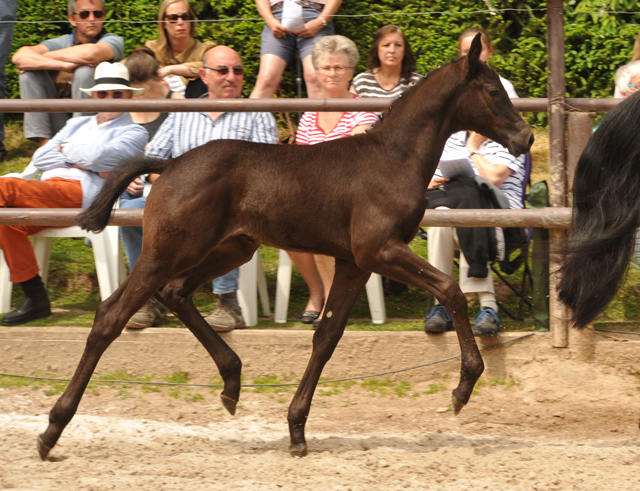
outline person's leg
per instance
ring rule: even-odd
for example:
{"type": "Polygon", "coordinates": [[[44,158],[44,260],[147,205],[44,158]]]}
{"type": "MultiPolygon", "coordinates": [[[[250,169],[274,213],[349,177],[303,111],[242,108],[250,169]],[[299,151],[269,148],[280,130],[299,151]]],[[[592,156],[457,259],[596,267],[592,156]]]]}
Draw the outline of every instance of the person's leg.
{"type": "MultiPolygon", "coordinates": [[[[24,113],[24,130],[25,138],[31,139],[38,142],[42,145],[56,134],[64,125],[69,118],[68,113],[24,113]]],[[[57,89],[54,81],[48,71],[27,71],[19,75],[20,91],[21,99],[53,99],[57,98],[57,89]]]]}
{"type": "Polygon", "coordinates": [[[314,258],[316,266],[322,281],[324,292],[324,303],[326,304],[333,281],[335,273],[335,260],[333,257],[322,255],[314,255],[314,258]]]}
{"type": "MultiPolygon", "coordinates": [[[[428,241],[428,262],[433,266],[442,272],[453,277],[453,272],[454,252],[457,247],[457,243],[455,239],[455,229],[451,227],[429,227],[427,231],[428,241]]],[[[439,334],[453,329],[453,322],[450,314],[445,307],[440,305],[437,299],[435,301],[436,305],[427,313],[423,327],[426,332],[432,334],[439,334]]],[[[446,207],[438,207],[442,209],[446,207]]]]}
{"type": "Polygon", "coordinates": [[[313,67],[311,55],[304,57],[302,64],[303,66],[303,72],[307,93],[308,98],[320,98],[322,94],[320,84],[318,80],[316,71],[314,67],[313,67]]]}
{"type": "Polygon", "coordinates": [[[261,56],[259,71],[255,86],[249,98],[271,98],[276,91],[280,82],[283,73],[287,66],[287,62],[278,56],[273,54],[266,54],[261,56]]]}
{"type": "MultiPolygon", "coordinates": [[[[90,66],[80,66],[73,71],[72,82],[72,86],[71,95],[73,99],[91,99],[90,95],[83,92],[79,89],[84,88],[84,89],[93,87],[94,83],[94,76],[95,68],[90,66]]],[[[73,113],[73,117],[92,115],[95,113],[75,112],[77,113],[73,113]]]]}
{"type": "MultiPolygon", "coordinates": [[[[276,38],[272,33],[270,28],[265,24],[261,33],[260,64],[259,71],[254,89],[249,98],[271,98],[276,91],[288,62],[295,51],[296,44],[295,35],[287,35],[281,38],[276,38]]],[[[282,10],[280,7],[272,12],[276,19],[281,19],[282,10]]]]}
{"type": "MultiPolygon", "coordinates": [[[[17,8],[17,0],[3,0],[0,4],[0,34],[0,99],[4,99],[6,94],[6,82],[5,67],[11,50],[14,28],[15,24],[11,21],[15,21],[17,8]]],[[[5,138],[4,134],[3,117],[3,113],[0,113],[0,162],[4,161],[6,154],[6,150],[3,143],[5,138]]]]}
{"type": "Polygon", "coordinates": [[[238,268],[226,274],[213,280],[212,285],[213,293],[219,295],[218,305],[205,319],[213,329],[219,332],[225,332],[246,327],[239,304],[237,296],[238,284],[240,269],[238,268]]]}
{"type": "Polygon", "coordinates": [[[292,251],[287,251],[292,261],[303,277],[309,289],[310,295],[301,318],[302,322],[309,324],[318,318],[323,307],[325,298],[323,282],[314,258],[314,254],[292,251]]]}
{"type": "MultiPolygon", "coordinates": [[[[308,98],[317,98],[322,97],[320,85],[318,81],[316,72],[313,66],[311,54],[313,47],[319,39],[335,34],[334,26],[333,22],[329,22],[327,26],[325,26],[312,38],[304,38],[296,35],[297,48],[299,52],[303,67],[303,72],[308,98]]],[[[321,12],[312,8],[304,8],[304,17],[305,23],[318,17],[321,12]]]]}
{"type": "Polygon", "coordinates": [[[468,296],[473,296],[479,299],[481,309],[475,317],[473,321],[473,334],[480,336],[496,336],[500,330],[500,320],[498,314],[498,308],[495,296],[494,286],[490,268],[488,263],[488,273],[486,278],[482,278],[468,277],[469,265],[461,251],[460,256],[460,286],[463,293],[468,296]]]}
{"type": "MultiPolygon", "coordinates": [[[[125,227],[120,227],[120,235],[129,265],[129,269],[132,270],[141,254],[143,234],[142,227],[134,227],[129,226],[125,227]]],[[[142,196],[140,197],[132,198],[126,191],[120,199],[120,209],[144,209],[147,197],[142,196]]]]}
{"type": "MultiPolygon", "coordinates": [[[[49,316],[51,312],[47,294],[39,275],[39,270],[33,248],[27,237],[47,227],[21,226],[0,226],[0,245],[10,271],[10,280],[14,283],[19,283],[24,291],[25,296],[19,307],[2,318],[2,325],[17,325],[35,319],[49,316]]],[[[80,182],[55,179],[44,181],[28,181],[16,178],[1,178],[0,183],[0,208],[80,208],[82,204],[82,190],[80,182]]]]}

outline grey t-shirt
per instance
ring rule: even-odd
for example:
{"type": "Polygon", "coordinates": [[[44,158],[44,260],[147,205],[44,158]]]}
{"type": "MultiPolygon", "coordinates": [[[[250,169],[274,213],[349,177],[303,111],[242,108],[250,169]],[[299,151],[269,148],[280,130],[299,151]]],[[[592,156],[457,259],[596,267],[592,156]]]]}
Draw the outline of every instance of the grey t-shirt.
{"type": "MultiPolygon", "coordinates": [[[[102,34],[96,42],[102,42],[108,44],[112,49],[114,53],[114,58],[109,62],[116,62],[122,60],[124,57],[124,39],[117,35],[103,31],[102,34]]],[[[70,47],[73,45],[74,34],[67,34],[57,38],[48,39],[41,43],[48,48],[49,51],[53,51],[70,47]]]]}

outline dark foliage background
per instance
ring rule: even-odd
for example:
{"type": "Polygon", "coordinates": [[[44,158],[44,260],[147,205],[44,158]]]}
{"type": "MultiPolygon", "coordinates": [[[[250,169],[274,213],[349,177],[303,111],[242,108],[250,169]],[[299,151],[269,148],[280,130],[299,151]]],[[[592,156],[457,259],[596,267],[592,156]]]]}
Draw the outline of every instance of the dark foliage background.
{"type": "MultiPolygon", "coordinates": [[[[545,1],[523,0],[514,2],[505,0],[461,0],[454,2],[439,0],[402,1],[394,0],[345,0],[339,14],[352,17],[340,17],[336,19],[337,32],[353,39],[360,49],[362,59],[357,70],[365,70],[364,61],[374,33],[381,26],[390,23],[399,25],[407,35],[417,58],[417,71],[425,73],[457,56],[457,38],[467,26],[485,27],[494,37],[495,54],[490,61],[501,75],[512,81],[521,97],[545,97],[547,78],[546,28],[545,1]],[[433,12],[425,15],[406,15],[420,12],[433,12]],[[506,7],[518,11],[501,12],[506,7]]],[[[572,97],[610,97],[613,92],[615,69],[629,61],[634,40],[640,31],[640,14],[622,14],[613,11],[640,11],[640,6],[636,1],[622,0],[565,1],[566,94],[572,97]]],[[[249,93],[255,81],[259,63],[260,35],[263,23],[259,17],[253,0],[196,0],[192,3],[200,19],[214,22],[200,22],[198,30],[199,38],[231,46],[240,52],[247,68],[245,95],[249,93]]],[[[19,46],[36,44],[45,39],[70,32],[71,27],[67,22],[52,24],[45,22],[66,20],[66,0],[20,0],[17,20],[34,22],[16,26],[13,44],[14,52],[19,46]]],[[[149,39],[157,37],[157,24],[142,21],[155,21],[159,2],[142,0],[108,0],[108,30],[125,37],[127,53],[149,39]]],[[[296,95],[297,62],[289,65],[282,82],[284,95],[291,97],[296,95]]],[[[7,67],[8,75],[8,98],[19,98],[17,72],[10,62],[7,67]]]]}

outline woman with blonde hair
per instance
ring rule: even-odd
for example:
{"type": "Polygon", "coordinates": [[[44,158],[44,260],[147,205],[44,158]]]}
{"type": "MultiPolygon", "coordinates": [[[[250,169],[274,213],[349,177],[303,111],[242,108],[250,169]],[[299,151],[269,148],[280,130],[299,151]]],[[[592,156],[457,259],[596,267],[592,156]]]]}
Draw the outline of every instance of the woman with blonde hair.
{"type": "Polygon", "coordinates": [[[187,0],[163,0],[160,6],[158,16],[158,39],[148,41],[144,44],[153,51],[160,65],[159,76],[168,82],[172,90],[188,97],[198,97],[207,91],[199,76],[199,71],[203,64],[203,58],[206,51],[215,46],[213,41],[200,42],[195,40],[197,23],[195,13],[187,0]]]}

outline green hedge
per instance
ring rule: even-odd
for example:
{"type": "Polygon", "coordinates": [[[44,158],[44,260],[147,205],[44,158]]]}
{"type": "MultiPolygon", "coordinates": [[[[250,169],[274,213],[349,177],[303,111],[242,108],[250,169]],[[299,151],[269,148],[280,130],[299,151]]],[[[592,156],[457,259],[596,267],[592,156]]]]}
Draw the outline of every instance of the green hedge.
{"type": "MultiPolygon", "coordinates": [[[[374,33],[382,25],[393,23],[403,27],[417,56],[418,72],[427,72],[456,57],[457,37],[469,25],[486,27],[495,39],[496,52],[491,62],[501,74],[513,82],[520,97],[546,97],[546,29],[545,2],[528,0],[518,2],[489,0],[448,2],[443,0],[421,1],[378,0],[374,2],[357,0],[345,0],[339,14],[360,17],[341,17],[336,20],[337,32],[353,39],[360,49],[362,59],[357,71],[365,69],[363,62],[374,33]],[[441,12],[425,15],[398,15],[419,12],[441,12]],[[514,8],[520,11],[499,12],[506,8],[514,8]],[[385,13],[387,15],[361,16],[374,13],[385,13]],[[473,13],[490,9],[494,13],[473,13]]],[[[613,90],[613,79],[616,68],[629,61],[634,39],[640,30],[640,14],[580,14],[574,12],[588,10],[603,12],[611,10],[640,11],[637,2],[618,0],[572,0],[565,3],[566,73],[567,95],[574,97],[611,97],[613,90]]],[[[259,17],[253,0],[197,0],[192,2],[200,19],[219,21],[199,24],[199,37],[203,40],[212,39],[218,43],[230,45],[240,52],[247,69],[245,93],[249,93],[255,81],[259,62],[260,34],[263,24],[259,17]],[[227,19],[246,19],[232,22],[227,19]]],[[[48,24],[41,21],[66,20],[66,0],[20,0],[18,21],[37,21],[32,24],[17,24],[12,49],[25,45],[33,45],[45,39],[70,32],[69,23],[48,24]]],[[[140,0],[106,1],[109,21],[127,21],[132,23],[109,22],[107,29],[124,37],[127,51],[156,36],[156,24],[139,22],[155,20],[159,3],[140,0]]],[[[283,79],[283,90],[288,97],[296,94],[296,63],[291,63],[283,79]]],[[[8,63],[8,97],[19,98],[16,68],[8,63]]]]}

